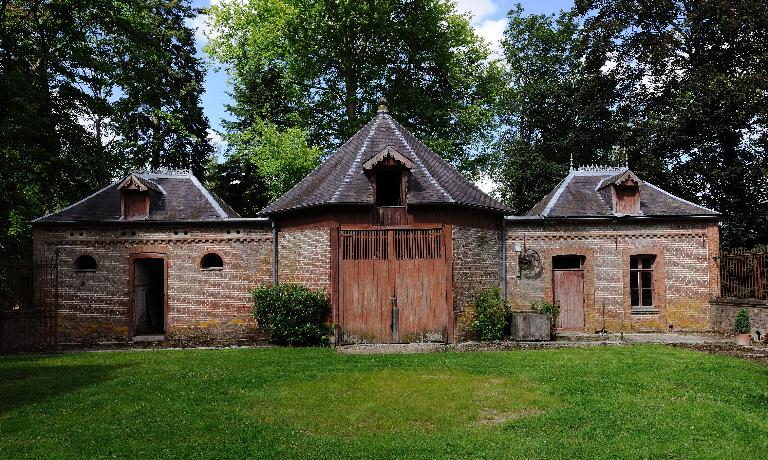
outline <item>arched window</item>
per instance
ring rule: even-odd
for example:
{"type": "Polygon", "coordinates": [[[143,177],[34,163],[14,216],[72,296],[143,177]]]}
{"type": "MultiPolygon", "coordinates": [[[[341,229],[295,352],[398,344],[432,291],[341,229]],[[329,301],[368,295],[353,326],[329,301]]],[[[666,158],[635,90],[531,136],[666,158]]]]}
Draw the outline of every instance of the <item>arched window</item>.
{"type": "Polygon", "coordinates": [[[76,271],[96,271],[97,267],[97,262],[92,256],[88,255],[80,255],[75,261],[74,265],[76,271]]]}
{"type": "Polygon", "coordinates": [[[223,269],[223,260],[218,254],[214,253],[208,253],[202,257],[201,262],[201,268],[204,270],[219,270],[223,269]]]}

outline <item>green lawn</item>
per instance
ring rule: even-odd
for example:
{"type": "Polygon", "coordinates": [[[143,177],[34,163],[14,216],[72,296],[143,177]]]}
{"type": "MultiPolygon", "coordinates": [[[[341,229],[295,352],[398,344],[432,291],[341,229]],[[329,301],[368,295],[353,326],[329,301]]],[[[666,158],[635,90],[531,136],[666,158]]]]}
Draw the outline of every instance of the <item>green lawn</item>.
{"type": "Polygon", "coordinates": [[[768,366],[658,345],[479,353],[347,356],[325,349],[266,349],[151,351],[84,353],[47,357],[0,357],[0,458],[132,457],[285,458],[554,458],[591,457],[764,458],[768,449],[768,366]]]}

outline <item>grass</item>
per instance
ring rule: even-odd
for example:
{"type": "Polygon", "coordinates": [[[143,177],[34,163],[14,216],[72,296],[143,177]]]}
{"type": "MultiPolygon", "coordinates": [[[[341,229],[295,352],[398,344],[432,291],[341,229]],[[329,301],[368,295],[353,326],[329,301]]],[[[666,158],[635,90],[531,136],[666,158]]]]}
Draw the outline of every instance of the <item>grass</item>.
{"type": "Polygon", "coordinates": [[[0,458],[84,458],[107,457],[158,458],[592,458],[731,458],[762,458],[768,449],[768,366],[662,346],[629,346],[625,347],[521,351],[492,353],[450,353],[358,356],[338,355],[327,349],[268,349],[145,351],[66,354],[61,356],[0,358],[0,458]]]}

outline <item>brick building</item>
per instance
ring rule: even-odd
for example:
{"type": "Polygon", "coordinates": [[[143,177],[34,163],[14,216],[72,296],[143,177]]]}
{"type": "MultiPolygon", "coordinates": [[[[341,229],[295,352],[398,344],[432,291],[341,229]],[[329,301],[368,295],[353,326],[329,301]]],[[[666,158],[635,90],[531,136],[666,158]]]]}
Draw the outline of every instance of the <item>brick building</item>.
{"type": "Polygon", "coordinates": [[[331,301],[338,342],[454,341],[464,339],[472,300],[480,288],[502,286],[514,309],[527,309],[534,300],[549,299],[563,303],[562,328],[583,330],[654,329],[708,329],[708,300],[717,293],[717,274],[711,261],[718,248],[717,214],[676,198],[641,180],[628,170],[574,171],[526,217],[507,217],[511,210],[478,189],[399,124],[381,106],[378,114],[305,179],[254,218],[242,218],[188,172],[134,173],[59,212],[33,221],[35,257],[59,256],[59,335],[63,342],[126,341],[148,336],[176,339],[252,340],[258,333],[252,317],[249,291],[258,286],[291,282],[326,291],[331,301]]]}
{"type": "Polygon", "coordinates": [[[710,330],[710,300],[719,295],[718,270],[715,259],[719,250],[718,213],[678,198],[639,178],[627,168],[589,167],[571,171],[563,181],[525,216],[506,217],[506,232],[510,275],[507,280],[508,296],[513,309],[527,309],[533,301],[543,300],[560,303],[561,313],[558,326],[563,329],[581,331],[710,330]]]}

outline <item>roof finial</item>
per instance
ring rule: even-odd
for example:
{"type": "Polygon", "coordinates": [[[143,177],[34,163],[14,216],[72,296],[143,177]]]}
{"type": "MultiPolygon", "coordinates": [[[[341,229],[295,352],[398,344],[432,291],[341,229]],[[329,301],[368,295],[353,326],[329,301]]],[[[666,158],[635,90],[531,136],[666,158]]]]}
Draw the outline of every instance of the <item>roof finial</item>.
{"type": "Polygon", "coordinates": [[[622,150],[623,150],[624,158],[624,165],[626,169],[629,169],[628,155],[625,147],[623,147],[622,150]]]}
{"type": "Polygon", "coordinates": [[[571,151],[570,156],[570,163],[569,172],[573,172],[574,170],[573,154],[571,151]]]}
{"type": "Polygon", "coordinates": [[[377,112],[380,113],[387,113],[388,111],[386,98],[383,95],[379,98],[378,103],[378,107],[377,112]]]}

